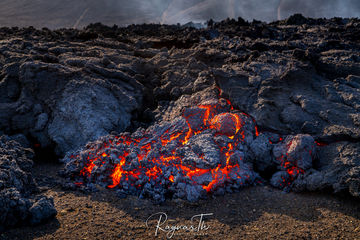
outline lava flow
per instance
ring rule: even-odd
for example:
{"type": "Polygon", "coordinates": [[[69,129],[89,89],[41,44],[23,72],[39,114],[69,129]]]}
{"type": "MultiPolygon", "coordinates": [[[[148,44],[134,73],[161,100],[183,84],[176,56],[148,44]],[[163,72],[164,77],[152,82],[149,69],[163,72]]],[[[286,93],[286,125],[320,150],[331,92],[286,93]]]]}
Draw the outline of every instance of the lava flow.
{"type": "MultiPolygon", "coordinates": [[[[254,120],[248,115],[234,110],[229,101],[224,99],[207,101],[198,106],[184,109],[182,117],[177,118],[170,122],[165,122],[151,126],[147,130],[139,129],[134,134],[124,133],[117,136],[110,135],[88,144],[84,149],[67,157],[67,168],[72,169],[72,175],[79,185],[85,185],[89,186],[94,183],[110,188],[115,188],[126,194],[137,194],[144,197],[149,196],[158,201],[163,201],[165,195],[181,198],[186,198],[191,201],[196,200],[211,192],[233,191],[245,185],[251,185],[259,181],[259,175],[253,171],[252,166],[245,159],[246,150],[251,143],[259,134],[254,120]]],[[[283,161],[282,165],[290,175],[294,176],[302,170],[289,162],[283,161]]]]}

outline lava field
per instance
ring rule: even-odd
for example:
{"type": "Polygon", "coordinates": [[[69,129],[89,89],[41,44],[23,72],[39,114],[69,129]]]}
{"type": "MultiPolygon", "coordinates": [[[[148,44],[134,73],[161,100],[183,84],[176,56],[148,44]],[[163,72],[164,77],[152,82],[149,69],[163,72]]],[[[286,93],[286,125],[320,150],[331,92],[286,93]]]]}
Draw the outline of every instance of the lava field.
{"type": "Polygon", "coordinates": [[[0,142],[0,224],[17,225],[23,222],[38,223],[54,215],[54,209],[51,199],[41,196],[30,173],[32,160],[50,161],[58,158],[65,165],[59,173],[63,178],[62,187],[68,189],[78,189],[91,193],[99,186],[113,189],[121,199],[129,194],[151,199],[156,203],[178,198],[194,201],[237,191],[246,186],[268,184],[286,191],[327,191],[360,197],[360,41],[360,21],[356,19],[313,19],[294,14],[288,19],[271,23],[228,19],[221,22],[209,21],[206,28],[197,29],[191,26],[146,24],[129,26],[124,28],[92,24],[82,30],[70,29],[0,28],[0,135],[4,135],[0,142]],[[23,218],[13,221],[14,217],[23,214],[23,218]],[[27,180],[17,180],[25,174],[27,180]],[[16,160],[20,152],[22,161],[16,160]],[[17,201],[11,201],[15,193],[17,201]]]}

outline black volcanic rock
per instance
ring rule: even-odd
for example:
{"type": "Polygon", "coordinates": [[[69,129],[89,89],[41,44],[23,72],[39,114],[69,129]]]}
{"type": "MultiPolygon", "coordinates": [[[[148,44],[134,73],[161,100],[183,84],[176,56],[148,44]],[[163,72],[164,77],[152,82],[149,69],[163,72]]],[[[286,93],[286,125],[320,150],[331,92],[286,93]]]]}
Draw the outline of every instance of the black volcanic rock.
{"type": "Polygon", "coordinates": [[[295,14],[291,16],[285,20],[285,23],[288,25],[300,25],[304,24],[309,23],[309,20],[307,18],[300,14],[295,14]]]}
{"type": "MultiPolygon", "coordinates": [[[[67,29],[54,30],[27,28],[0,28],[0,130],[9,135],[21,133],[33,143],[40,143],[41,147],[55,147],[57,153],[63,155],[114,131],[119,132],[130,131],[172,121],[189,113],[197,106],[205,101],[222,98],[227,99],[232,103],[233,108],[249,115],[260,131],[260,136],[245,134],[244,152],[250,152],[245,160],[265,175],[272,176],[275,172],[274,181],[289,173],[282,169],[276,169],[273,144],[284,144],[270,134],[282,136],[287,143],[286,136],[307,136],[313,140],[307,147],[317,145],[311,168],[306,162],[301,163],[305,171],[290,177],[295,189],[348,191],[355,196],[359,196],[359,153],[360,99],[359,80],[360,72],[358,27],[360,23],[359,19],[309,19],[296,15],[287,20],[268,24],[257,21],[248,24],[231,20],[215,23],[211,28],[200,29],[153,24],[133,25],[123,28],[93,24],[83,30],[67,29]],[[273,143],[265,143],[267,138],[273,143]]],[[[201,122],[191,118],[191,123],[201,128],[201,122]]],[[[205,176],[200,182],[207,181],[205,176]]]]}
{"type": "Polygon", "coordinates": [[[23,49],[19,46],[25,43],[9,39],[1,43],[4,49],[3,53],[6,57],[2,71],[5,76],[1,82],[1,91],[5,91],[1,97],[1,114],[0,127],[9,133],[16,132],[21,132],[33,139],[44,148],[55,144],[57,154],[62,155],[68,151],[73,150],[99,137],[107,134],[113,130],[120,132],[130,126],[131,115],[134,110],[139,109],[142,102],[143,85],[137,81],[136,65],[142,63],[135,58],[128,57],[128,52],[120,48],[116,50],[102,47],[95,47],[88,49],[86,45],[65,42],[59,45],[53,42],[43,43],[23,49]],[[124,69],[134,69],[129,73],[125,73],[124,69]],[[16,58],[11,57],[12,54],[19,54],[16,58]]]}
{"type": "Polygon", "coordinates": [[[0,136],[0,231],[3,231],[4,229],[9,227],[20,226],[24,224],[38,224],[55,216],[57,212],[52,199],[41,195],[36,195],[38,191],[36,183],[32,177],[31,170],[33,163],[31,159],[34,154],[32,150],[21,147],[18,143],[3,135],[4,136],[0,136]]]}

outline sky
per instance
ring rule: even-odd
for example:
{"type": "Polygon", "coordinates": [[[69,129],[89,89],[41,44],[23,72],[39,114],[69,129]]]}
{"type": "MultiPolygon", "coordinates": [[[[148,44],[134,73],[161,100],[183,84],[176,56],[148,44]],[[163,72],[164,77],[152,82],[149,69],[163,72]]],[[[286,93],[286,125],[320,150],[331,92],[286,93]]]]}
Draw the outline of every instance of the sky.
{"type": "Polygon", "coordinates": [[[205,22],[211,18],[217,21],[219,21],[228,17],[233,18],[241,17],[247,20],[251,21],[255,19],[268,22],[283,19],[295,13],[301,13],[306,16],[311,17],[360,17],[360,0],[0,0],[0,26],[33,26],[39,28],[45,27],[52,28],[70,27],[81,28],[91,23],[97,22],[101,22],[108,25],[116,24],[121,26],[135,23],[162,23],[167,24],[186,23],[190,21],[197,22],[205,22]]]}

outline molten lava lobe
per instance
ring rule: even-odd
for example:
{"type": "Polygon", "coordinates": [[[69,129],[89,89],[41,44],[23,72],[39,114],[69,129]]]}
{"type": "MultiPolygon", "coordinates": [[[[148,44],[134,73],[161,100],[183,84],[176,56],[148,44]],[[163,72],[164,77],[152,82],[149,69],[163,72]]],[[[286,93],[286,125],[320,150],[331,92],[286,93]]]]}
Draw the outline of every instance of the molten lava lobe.
{"type": "Polygon", "coordinates": [[[229,105],[227,101],[225,99],[222,99],[218,100],[210,100],[205,102],[200,105],[195,107],[187,108],[184,111],[183,117],[185,118],[190,128],[194,133],[198,133],[203,130],[208,128],[213,120],[214,116],[225,112],[230,110],[231,105],[229,105]]]}
{"type": "Polygon", "coordinates": [[[131,135],[126,133],[118,136],[107,136],[85,146],[83,150],[68,155],[63,159],[66,163],[65,174],[74,179],[77,184],[81,183],[88,188],[93,188],[95,183],[106,187],[118,189],[121,194],[134,194],[144,197],[149,197],[156,201],[164,201],[166,195],[183,198],[193,202],[212,192],[222,193],[225,189],[230,192],[243,186],[253,184],[259,176],[244,162],[245,156],[244,151],[245,135],[251,135],[248,139],[253,139],[255,132],[253,121],[249,116],[240,113],[228,112],[231,108],[227,101],[222,99],[204,102],[199,106],[185,109],[182,118],[175,119],[171,122],[165,122],[151,126],[147,130],[139,129],[131,135]]]}
{"type": "Polygon", "coordinates": [[[215,129],[220,134],[225,135],[229,137],[233,137],[240,129],[242,125],[240,120],[238,116],[235,114],[228,113],[225,113],[217,115],[212,119],[211,123],[211,127],[215,129]]]}
{"type": "Polygon", "coordinates": [[[235,191],[243,186],[256,184],[261,179],[251,166],[255,163],[256,168],[266,170],[269,164],[280,170],[272,176],[271,183],[278,188],[290,187],[294,180],[312,166],[312,159],[315,147],[315,143],[311,136],[306,135],[288,136],[283,142],[280,136],[274,145],[268,137],[269,133],[259,135],[254,119],[246,114],[230,110],[231,106],[225,99],[207,101],[198,106],[185,109],[183,116],[168,122],[157,123],[145,130],[140,128],[132,134],[124,133],[117,136],[112,135],[103,137],[98,140],[87,145],[81,150],[67,155],[64,159],[66,163],[65,170],[65,175],[70,176],[77,186],[93,189],[97,185],[116,189],[120,196],[131,194],[150,198],[157,202],[165,201],[165,196],[170,196],[195,201],[212,193],[217,194],[235,191]],[[252,159],[252,164],[247,160],[252,159]]]}

